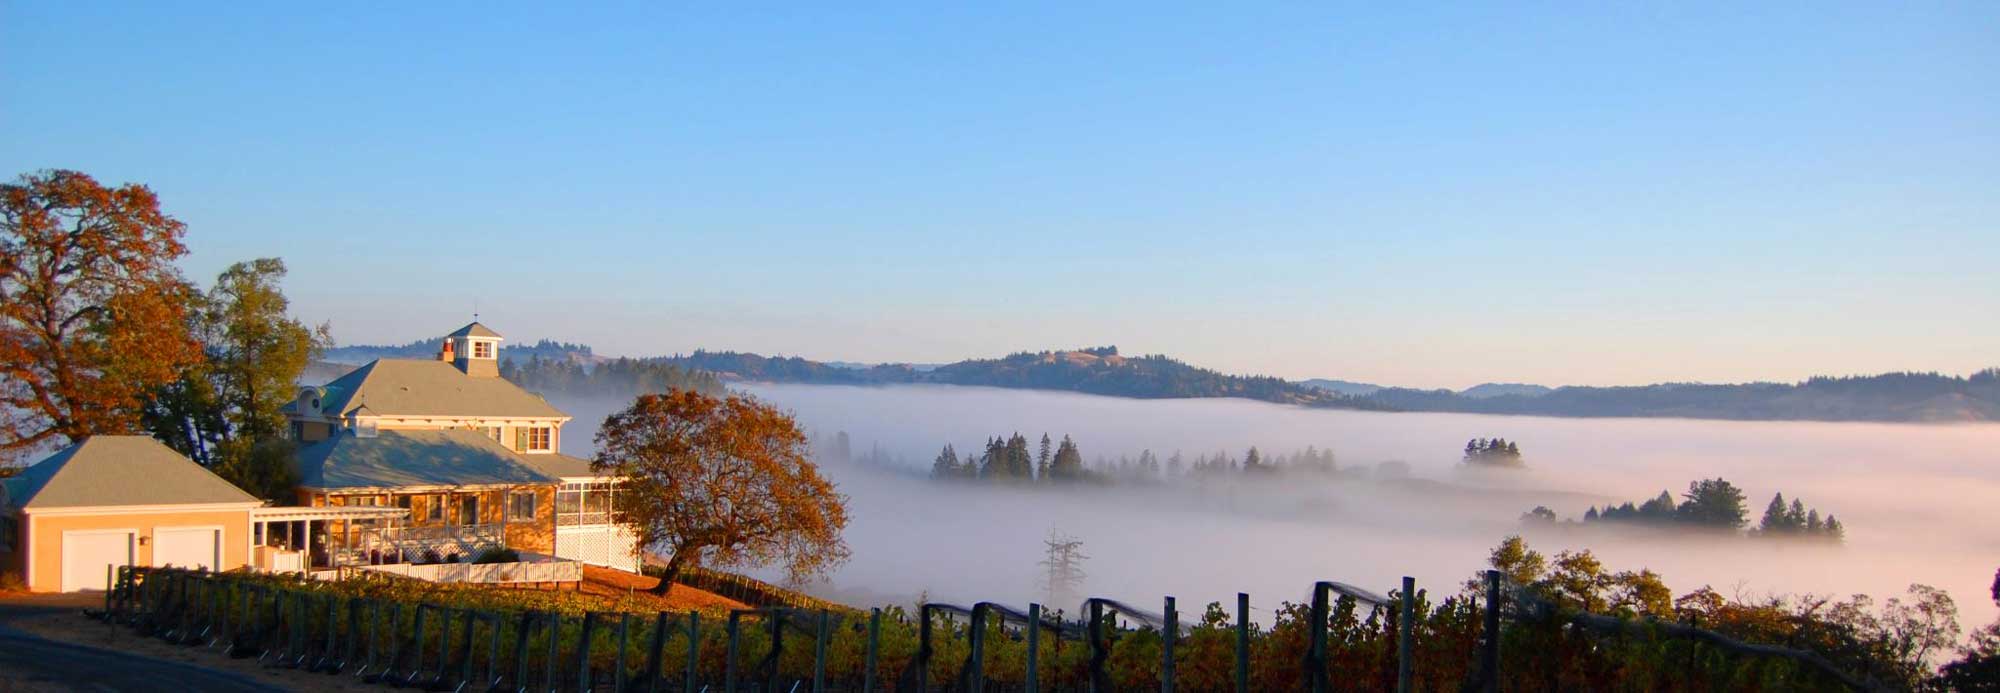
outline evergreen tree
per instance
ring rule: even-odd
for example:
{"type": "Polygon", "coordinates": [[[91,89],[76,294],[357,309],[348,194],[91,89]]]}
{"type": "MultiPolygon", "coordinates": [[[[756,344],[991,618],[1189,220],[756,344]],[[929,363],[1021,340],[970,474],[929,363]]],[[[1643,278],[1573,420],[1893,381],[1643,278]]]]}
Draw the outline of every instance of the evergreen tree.
{"type": "Polygon", "coordinates": [[[1247,452],[1243,467],[1245,472],[1257,472],[1264,471],[1264,466],[1258,450],[1254,445],[1247,452]]]}
{"type": "Polygon", "coordinates": [[[1050,474],[1052,479],[1058,481],[1077,481],[1084,478],[1083,460],[1077,447],[1067,434],[1061,441],[1052,460],[1050,474]]]}
{"type": "Polygon", "coordinates": [[[937,479],[954,479],[959,478],[961,474],[959,461],[953,446],[946,444],[933,463],[932,478],[937,479]]]}
{"type": "Polygon", "coordinates": [[[1049,479],[1050,469],[1052,461],[1052,442],[1048,433],[1044,432],[1040,440],[1039,451],[1036,468],[1036,479],[1045,481],[1049,479]]]}
{"type": "Polygon", "coordinates": [[[1599,519],[1599,514],[1597,509],[1593,504],[1586,512],[1583,517],[1583,522],[1591,522],[1599,519]]]}
{"type": "Polygon", "coordinates": [[[1178,477],[1185,473],[1185,465],[1181,451],[1176,450],[1169,458],[1166,464],[1166,472],[1169,476],[1178,477]]]}
{"type": "Polygon", "coordinates": [[[1691,482],[1683,503],[1678,509],[1680,518],[1695,525],[1717,528],[1739,529],[1748,521],[1742,491],[1732,484],[1720,478],[1691,482]]]}
{"type": "Polygon", "coordinates": [[[1787,516],[1787,526],[1794,531],[1803,531],[1807,525],[1807,511],[1801,499],[1793,498],[1787,516]]]}
{"type": "Polygon", "coordinates": [[[1671,493],[1663,489],[1661,493],[1653,499],[1641,505],[1638,511],[1639,517],[1656,522],[1665,522],[1674,519],[1676,512],[1676,506],[1671,493]]]}
{"type": "Polygon", "coordinates": [[[1006,463],[1007,478],[1020,481],[1032,480],[1034,472],[1034,463],[1027,439],[1017,431],[1007,440],[1004,451],[1006,463]]]}
{"type": "Polygon", "coordinates": [[[1760,532],[1769,535],[1775,535],[1789,533],[1790,527],[1784,498],[1781,493],[1777,493],[1767,506],[1760,524],[1760,532]]]}
{"type": "Polygon", "coordinates": [[[1824,526],[1817,510],[1813,509],[1808,512],[1805,530],[1808,534],[1816,536],[1822,534],[1824,526]]]}

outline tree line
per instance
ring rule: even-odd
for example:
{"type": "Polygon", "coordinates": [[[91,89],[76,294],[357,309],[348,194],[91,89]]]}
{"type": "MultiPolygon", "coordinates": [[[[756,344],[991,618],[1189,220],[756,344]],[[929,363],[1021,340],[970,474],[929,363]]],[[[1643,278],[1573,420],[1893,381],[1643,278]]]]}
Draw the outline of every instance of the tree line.
{"type": "Polygon", "coordinates": [[[1116,461],[1100,456],[1087,465],[1078,446],[1067,434],[1057,443],[1045,432],[1032,450],[1028,438],[1017,432],[1010,435],[989,437],[982,447],[963,455],[951,444],[945,444],[932,463],[930,478],[941,480],[1072,483],[1156,482],[1171,479],[1306,472],[1332,473],[1338,470],[1333,452],[1313,446],[1288,454],[1268,456],[1252,445],[1240,459],[1226,451],[1197,455],[1191,462],[1178,449],[1163,460],[1148,448],[1135,456],[1121,455],[1116,461]]]}
{"type": "Polygon", "coordinates": [[[1936,373],[1898,372],[1852,377],[1814,377],[1798,383],[1701,384],[1697,383],[1667,383],[1643,386],[1595,387],[1562,387],[1546,393],[1477,397],[1446,390],[1384,388],[1359,398],[1377,407],[1396,410],[1589,417],[1634,417],[1667,416],[1735,420],[1919,421],[2000,420],[2000,368],[1988,368],[1963,376],[1936,373]]]}
{"type": "Polygon", "coordinates": [[[1111,396],[1139,398],[1189,398],[1236,397],[1299,405],[1363,409],[1385,409],[1379,404],[1274,377],[1229,375],[1185,363],[1163,355],[1122,356],[1115,345],[1063,351],[1020,352],[996,359],[970,359],[926,369],[903,364],[882,364],[864,368],[840,367],[796,357],[769,357],[751,353],[702,351],[660,359],[684,367],[719,373],[724,377],[758,381],[822,384],[892,384],[925,383],[1071,391],[1111,396]]]}
{"type": "Polygon", "coordinates": [[[1462,463],[1470,466],[1481,467],[1524,467],[1523,457],[1517,442],[1495,437],[1497,438],[1475,438],[1468,441],[1464,449],[1462,463]]]}
{"type": "MultiPolygon", "coordinates": [[[[1718,530],[1733,532],[1743,531],[1749,522],[1744,491],[1722,478],[1692,481],[1678,503],[1670,492],[1663,490],[1659,495],[1641,503],[1627,502],[1618,505],[1590,506],[1580,520],[1560,522],[1585,526],[1630,525],[1718,530]]],[[[1749,535],[1772,538],[1793,537],[1821,539],[1838,542],[1844,539],[1844,526],[1830,513],[1822,519],[1818,510],[1809,508],[1796,498],[1787,505],[1782,493],[1777,493],[1769,504],[1759,526],[1749,530],[1749,535]]],[[[1531,524],[1554,524],[1559,521],[1554,511],[1544,506],[1538,506],[1522,516],[1523,522],[1531,524]]]]}
{"type": "Polygon", "coordinates": [[[570,358],[545,358],[538,353],[521,360],[503,359],[499,365],[500,376],[527,390],[547,394],[627,397],[681,390],[688,390],[713,395],[723,394],[725,388],[714,374],[650,359],[620,358],[602,361],[589,366],[570,358]]]}

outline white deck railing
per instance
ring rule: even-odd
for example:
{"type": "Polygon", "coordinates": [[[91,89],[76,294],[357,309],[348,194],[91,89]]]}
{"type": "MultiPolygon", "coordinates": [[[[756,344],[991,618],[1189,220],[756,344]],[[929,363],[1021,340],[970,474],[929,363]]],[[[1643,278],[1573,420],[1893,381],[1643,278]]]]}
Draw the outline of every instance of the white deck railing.
{"type": "Polygon", "coordinates": [[[471,525],[457,525],[358,529],[351,544],[336,552],[340,565],[368,565],[374,563],[402,563],[416,561],[445,561],[455,554],[461,562],[469,562],[488,549],[503,548],[505,544],[504,526],[499,524],[475,524],[471,525]]]}

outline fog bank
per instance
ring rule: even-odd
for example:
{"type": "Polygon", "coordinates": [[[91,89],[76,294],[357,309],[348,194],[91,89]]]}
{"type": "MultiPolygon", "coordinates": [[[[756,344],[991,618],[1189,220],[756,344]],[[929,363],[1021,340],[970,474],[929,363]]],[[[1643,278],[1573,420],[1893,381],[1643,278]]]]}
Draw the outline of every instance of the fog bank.
{"type": "MultiPolygon", "coordinates": [[[[1692,479],[1722,476],[1745,490],[1753,524],[1774,491],[1838,516],[1848,529],[1845,546],[1819,547],[1771,542],[1641,538],[1601,531],[1529,532],[1536,549],[1591,548],[1611,570],[1652,568],[1679,594],[1705,584],[1731,595],[1795,593],[1898,595],[1913,581],[1946,588],[1958,602],[1967,627],[1991,621],[1995,610],[1986,592],[2000,556],[2000,425],[1849,424],[1651,419],[1584,419],[1314,410],[1242,400],[1136,400],[1061,393],[946,386],[860,387],[758,384],[738,387],[792,412],[816,435],[848,431],[857,456],[877,445],[904,468],[829,465],[826,471],[850,497],[852,560],[818,590],[853,601],[910,600],[920,593],[947,600],[1040,600],[1041,539],[1053,528],[1085,541],[1087,592],[1149,605],[1170,594],[1195,606],[1246,591],[1260,610],[1303,597],[1312,580],[1336,579],[1384,591],[1407,573],[1425,587],[1450,591],[1482,567],[1487,552],[1506,534],[1520,532],[1519,514],[1540,503],[1568,519],[1607,501],[1643,500],[1667,489],[1678,495],[1692,479]],[[938,484],[922,477],[942,444],[975,454],[987,437],[1016,432],[1073,436],[1087,459],[1180,451],[1186,456],[1259,446],[1267,455],[1313,446],[1334,451],[1342,468],[1405,460],[1415,480],[1390,484],[1351,479],[1256,483],[1241,481],[1052,491],[938,484]],[[1516,473],[1467,473],[1457,463],[1466,439],[1497,436],[1518,441],[1529,465],[1516,473]]],[[[594,425],[619,402],[557,401],[577,417],[563,441],[565,452],[587,455],[594,425]]]]}

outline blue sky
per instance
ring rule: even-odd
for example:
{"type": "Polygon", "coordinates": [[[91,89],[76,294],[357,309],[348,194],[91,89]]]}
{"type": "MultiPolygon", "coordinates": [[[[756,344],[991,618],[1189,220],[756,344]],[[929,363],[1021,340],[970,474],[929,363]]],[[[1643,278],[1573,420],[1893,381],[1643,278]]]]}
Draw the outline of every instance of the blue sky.
{"type": "Polygon", "coordinates": [[[2000,363],[2000,4],[1819,3],[1601,8],[1592,4],[1395,9],[1317,3],[1237,8],[1201,4],[773,7],[549,6],[422,3],[266,7],[10,2],[0,15],[0,176],[55,166],[152,186],[189,229],[189,276],[207,279],[232,261],[275,254],[290,263],[296,312],[351,342],[405,341],[457,327],[475,309],[510,338],[559,337],[634,356],[714,347],[835,359],[932,361],[1098,343],[1172,355],[1227,371],[1457,387],[1493,380],[1562,384],[1753,380],[1906,369],[1962,372],[2000,363]]]}

